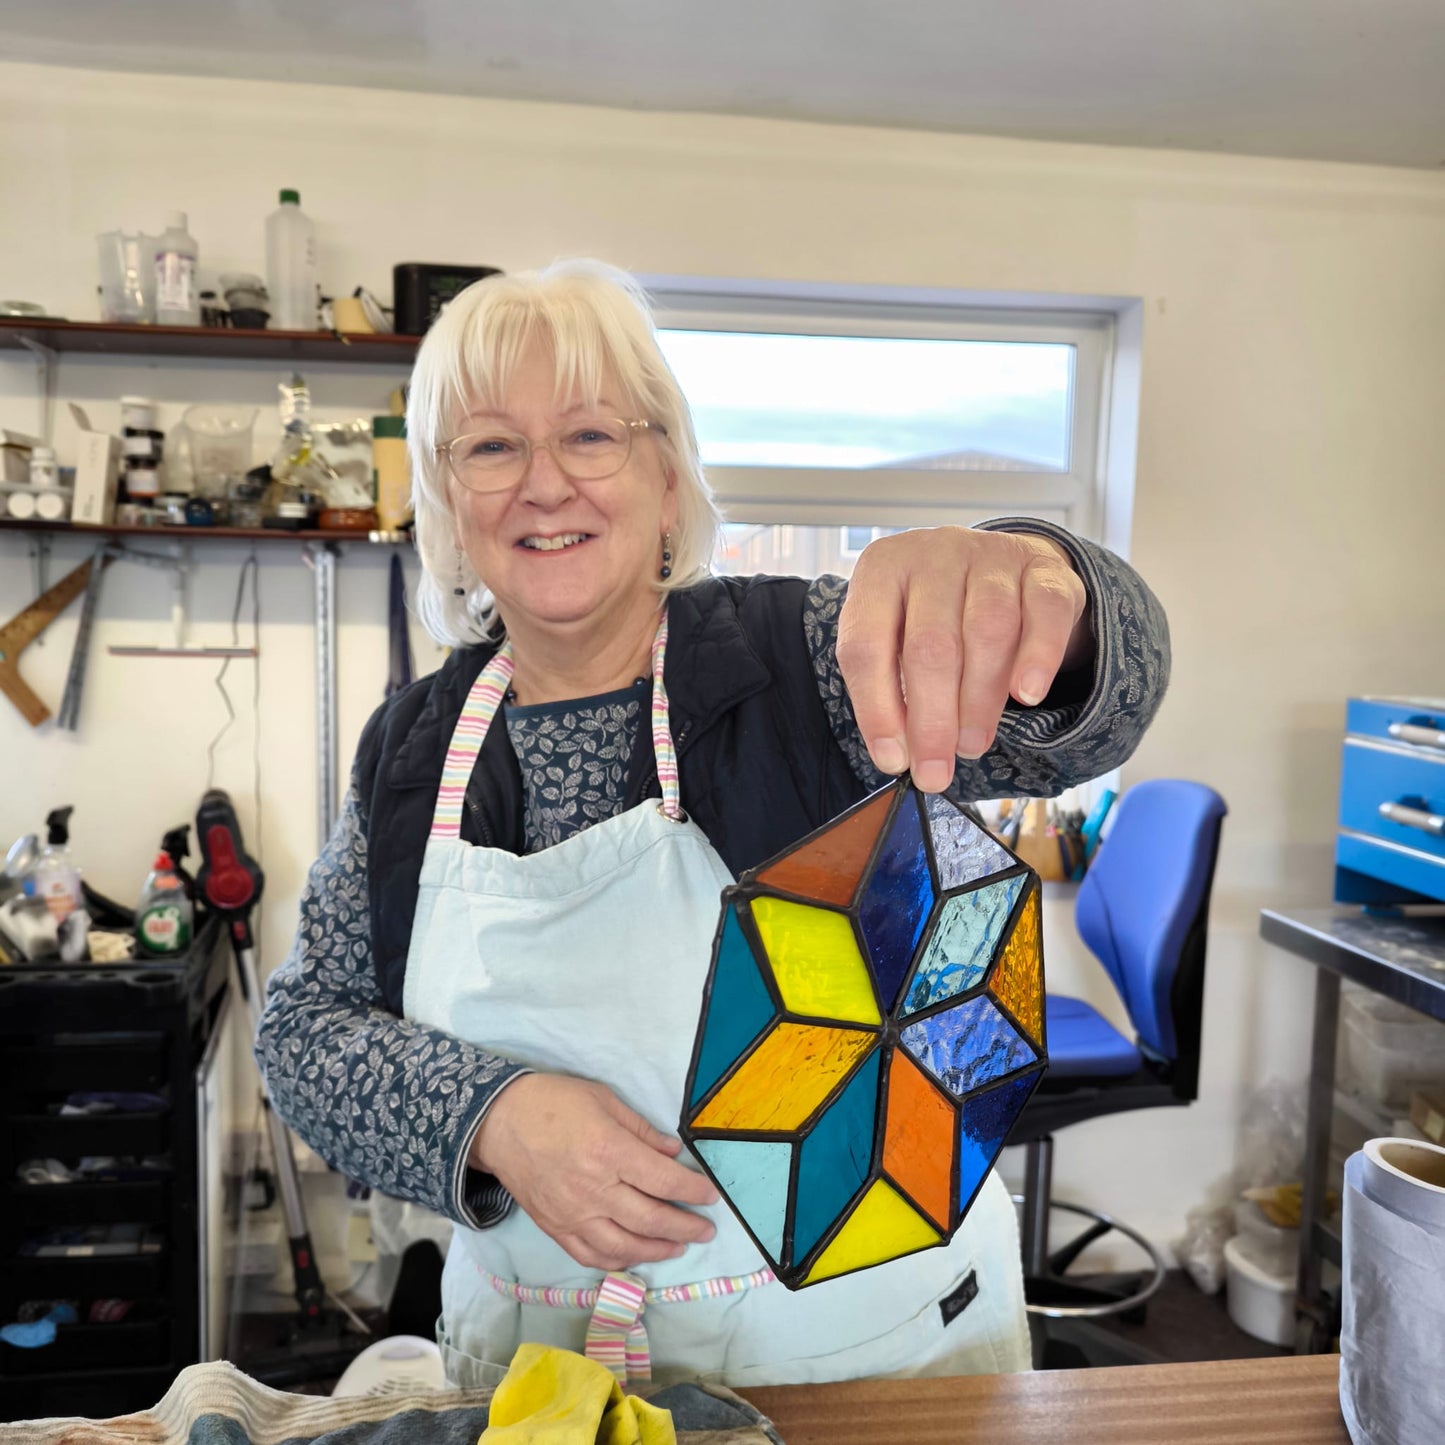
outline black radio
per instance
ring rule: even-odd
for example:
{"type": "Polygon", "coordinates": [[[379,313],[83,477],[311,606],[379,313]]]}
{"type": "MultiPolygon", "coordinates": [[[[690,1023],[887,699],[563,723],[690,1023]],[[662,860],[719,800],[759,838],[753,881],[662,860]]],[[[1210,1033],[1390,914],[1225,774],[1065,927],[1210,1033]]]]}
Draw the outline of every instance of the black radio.
{"type": "Polygon", "coordinates": [[[395,266],[393,272],[394,329],[397,334],[421,336],[428,330],[444,305],[473,282],[501,273],[497,267],[418,263],[403,263],[395,266]]]}

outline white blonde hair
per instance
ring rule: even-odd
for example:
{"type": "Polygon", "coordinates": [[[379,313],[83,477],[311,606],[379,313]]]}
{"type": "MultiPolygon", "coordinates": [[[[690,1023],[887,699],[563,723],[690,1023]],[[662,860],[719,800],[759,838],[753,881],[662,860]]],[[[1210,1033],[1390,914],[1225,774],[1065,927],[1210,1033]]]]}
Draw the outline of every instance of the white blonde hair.
{"type": "Polygon", "coordinates": [[[477,406],[503,408],[509,384],[530,344],[540,340],[555,356],[557,398],[576,393],[590,404],[599,400],[604,377],[618,382],[636,416],[660,423],[667,435],[656,438],[676,479],[678,516],[671,535],[672,577],[653,580],[659,594],[690,585],[708,570],[717,542],[720,515],[704,477],[689,407],[657,344],[655,325],[643,290],[629,274],[599,261],[561,260],[541,270],[489,277],[468,287],[447,305],[422,342],[412,375],[406,417],[418,551],[424,568],[417,594],[417,613],[431,635],[445,645],[465,645],[500,636],[503,627],[492,594],[460,551],[462,596],[457,596],[459,541],[447,493],[455,483],[436,446],[451,436],[460,418],[477,406]]]}

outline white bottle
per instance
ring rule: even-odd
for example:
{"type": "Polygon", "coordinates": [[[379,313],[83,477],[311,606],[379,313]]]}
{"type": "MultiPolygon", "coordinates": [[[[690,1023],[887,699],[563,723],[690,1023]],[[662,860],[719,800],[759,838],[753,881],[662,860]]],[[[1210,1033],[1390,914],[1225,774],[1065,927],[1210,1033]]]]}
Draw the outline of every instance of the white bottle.
{"type": "Polygon", "coordinates": [[[72,913],[85,907],[80,875],[68,846],[68,820],[73,808],[67,806],[53,811],[47,816],[48,840],[24,886],[26,894],[44,903],[58,924],[72,913]]]}
{"type": "Polygon", "coordinates": [[[300,209],[298,191],[283,188],[279,193],[280,205],[266,220],[267,287],[271,303],[270,328],[280,330],[314,331],[317,327],[317,255],[314,223],[300,209]]]}
{"type": "Polygon", "coordinates": [[[156,322],[160,325],[197,326],[201,323],[197,272],[199,247],[187,231],[187,213],[176,211],[168,214],[166,230],[158,240],[155,258],[156,288],[156,322]]]}

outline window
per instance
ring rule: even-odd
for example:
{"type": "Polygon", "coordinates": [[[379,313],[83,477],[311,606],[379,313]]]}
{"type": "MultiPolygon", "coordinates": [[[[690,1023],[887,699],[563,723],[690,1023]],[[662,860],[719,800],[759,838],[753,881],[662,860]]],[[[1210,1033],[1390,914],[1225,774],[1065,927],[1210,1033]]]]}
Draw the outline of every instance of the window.
{"type": "Polygon", "coordinates": [[[847,573],[868,540],[913,526],[976,522],[992,515],[1025,514],[1050,519],[1086,536],[1102,535],[1101,442],[1114,335],[1112,313],[986,309],[953,305],[707,293],[654,283],[661,345],[692,406],[705,467],[729,521],[719,570],[847,573]]]}

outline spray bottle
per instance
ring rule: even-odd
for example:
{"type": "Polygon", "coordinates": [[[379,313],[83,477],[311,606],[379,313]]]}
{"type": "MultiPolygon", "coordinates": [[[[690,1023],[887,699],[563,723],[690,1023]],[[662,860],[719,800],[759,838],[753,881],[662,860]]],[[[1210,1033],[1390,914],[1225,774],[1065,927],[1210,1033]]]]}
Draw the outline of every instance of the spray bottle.
{"type": "Polygon", "coordinates": [[[72,913],[85,908],[80,873],[68,846],[68,824],[73,808],[67,806],[53,810],[47,817],[48,841],[25,881],[25,893],[43,901],[59,926],[72,913]]]}
{"type": "Polygon", "coordinates": [[[193,904],[187,894],[185,884],[169,853],[163,850],[156,855],[153,867],[146,880],[136,911],[136,930],[138,942],[145,953],[155,956],[172,956],[184,953],[190,944],[193,921],[193,904]]]}

